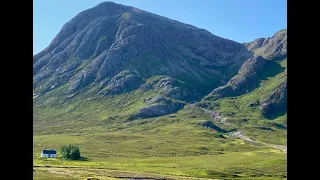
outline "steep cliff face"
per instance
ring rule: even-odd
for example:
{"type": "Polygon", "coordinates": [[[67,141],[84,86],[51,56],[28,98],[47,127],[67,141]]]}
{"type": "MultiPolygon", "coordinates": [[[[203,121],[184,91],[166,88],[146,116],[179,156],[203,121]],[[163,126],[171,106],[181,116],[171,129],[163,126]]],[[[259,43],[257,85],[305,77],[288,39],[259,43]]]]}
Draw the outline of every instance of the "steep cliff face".
{"type": "Polygon", "coordinates": [[[287,72],[285,71],[281,76],[281,78],[279,78],[279,83],[272,91],[261,103],[261,111],[263,115],[269,118],[277,117],[277,116],[285,114],[287,111],[287,72]]]}

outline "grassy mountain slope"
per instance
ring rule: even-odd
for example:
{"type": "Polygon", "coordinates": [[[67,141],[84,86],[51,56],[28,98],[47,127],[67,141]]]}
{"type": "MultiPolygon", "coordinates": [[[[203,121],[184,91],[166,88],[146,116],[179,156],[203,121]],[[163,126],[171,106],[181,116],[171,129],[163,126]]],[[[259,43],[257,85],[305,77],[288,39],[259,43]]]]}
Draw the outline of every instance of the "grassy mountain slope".
{"type": "MultiPolygon", "coordinates": [[[[286,145],[287,133],[287,119],[286,112],[270,119],[269,117],[265,117],[261,112],[261,107],[258,103],[263,101],[269,97],[279,84],[287,81],[287,74],[284,70],[277,74],[273,73],[269,73],[271,77],[266,76],[258,88],[254,89],[252,92],[238,96],[232,97],[228,97],[220,99],[214,101],[206,100],[198,103],[201,104],[206,104],[209,108],[221,113],[221,115],[228,119],[225,121],[232,123],[236,127],[242,129],[248,136],[267,143],[286,145]]],[[[287,63],[287,58],[279,63],[285,70],[287,63]]]]}
{"type": "MultiPolygon", "coordinates": [[[[166,116],[130,121],[121,118],[129,111],[141,103],[146,94],[141,92],[142,96],[137,92],[132,92],[125,95],[115,95],[112,102],[107,99],[101,99],[105,104],[98,103],[91,106],[87,105],[83,102],[75,103],[69,108],[59,108],[47,106],[44,111],[35,110],[34,135],[34,165],[83,167],[87,168],[84,172],[90,173],[90,168],[102,168],[112,170],[139,172],[143,176],[148,176],[155,177],[159,174],[173,176],[182,176],[209,178],[239,178],[244,179],[254,177],[268,179],[280,179],[286,177],[286,154],[275,149],[255,144],[249,144],[242,140],[230,137],[225,133],[218,132],[212,129],[203,127],[203,123],[211,119],[210,115],[196,106],[187,106],[176,113],[166,116]],[[46,160],[39,158],[39,153],[42,147],[57,149],[60,145],[70,143],[78,144],[83,156],[88,159],[81,161],[46,160]],[[126,102],[133,105],[126,105],[122,110],[118,109],[124,103],[120,102],[126,102]],[[39,114],[35,112],[48,112],[39,114]]],[[[265,98],[279,82],[284,73],[280,73],[276,76],[267,78],[260,87],[248,94],[242,96],[220,99],[212,102],[215,110],[228,117],[227,122],[232,123],[234,127],[240,129],[248,136],[267,143],[286,145],[286,129],[277,128],[276,124],[286,125],[286,114],[270,121],[263,117],[258,108],[247,107],[249,103],[265,98]],[[269,127],[273,130],[262,130],[255,127],[269,127]],[[243,118],[247,119],[248,123],[240,123],[243,118]],[[233,117],[226,115],[234,113],[233,117]]],[[[223,124],[214,123],[221,128],[228,130],[223,124]]],[[[79,173],[78,177],[88,177],[89,175],[79,173]]],[[[91,173],[98,176],[102,173],[91,173]]],[[[114,177],[113,172],[107,175],[114,177]]],[[[155,95],[151,91],[149,95],[155,95]]]]}

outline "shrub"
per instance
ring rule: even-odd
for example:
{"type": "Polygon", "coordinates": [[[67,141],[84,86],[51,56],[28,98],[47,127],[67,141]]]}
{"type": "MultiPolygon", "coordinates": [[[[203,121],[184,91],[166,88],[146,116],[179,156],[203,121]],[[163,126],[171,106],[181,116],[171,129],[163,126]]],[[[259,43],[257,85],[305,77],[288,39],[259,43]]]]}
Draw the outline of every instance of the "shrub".
{"type": "Polygon", "coordinates": [[[68,144],[70,145],[62,145],[60,149],[61,158],[64,159],[69,159],[76,160],[80,158],[80,151],[78,147],[74,145],[68,144]]]}

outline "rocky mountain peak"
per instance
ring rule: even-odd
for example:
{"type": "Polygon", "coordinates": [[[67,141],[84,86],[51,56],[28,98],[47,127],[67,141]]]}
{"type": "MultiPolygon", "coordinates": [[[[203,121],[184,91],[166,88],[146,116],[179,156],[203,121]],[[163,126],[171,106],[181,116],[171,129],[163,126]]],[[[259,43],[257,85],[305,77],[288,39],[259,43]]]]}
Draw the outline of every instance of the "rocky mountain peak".
{"type": "Polygon", "coordinates": [[[244,44],[249,48],[247,49],[255,53],[255,55],[262,56],[267,59],[272,59],[277,58],[274,60],[279,59],[283,59],[286,57],[287,51],[287,32],[286,28],[276,32],[272,37],[266,38],[259,38],[251,42],[244,44]]]}
{"type": "Polygon", "coordinates": [[[34,87],[38,87],[35,91],[44,93],[62,85],[68,82],[70,92],[73,93],[88,85],[105,84],[120,72],[126,70],[139,72],[140,78],[145,80],[155,75],[166,75],[176,79],[194,83],[199,88],[209,88],[217,86],[228,77],[230,67],[235,63],[237,68],[232,69],[233,73],[239,70],[241,63],[250,56],[245,46],[236,42],[216,36],[205,30],[164,17],[131,7],[109,2],[104,2],[90,9],[83,11],[66,23],[51,43],[46,49],[34,56],[34,87]],[[216,77],[213,82],[212,77],[216,77]]]}

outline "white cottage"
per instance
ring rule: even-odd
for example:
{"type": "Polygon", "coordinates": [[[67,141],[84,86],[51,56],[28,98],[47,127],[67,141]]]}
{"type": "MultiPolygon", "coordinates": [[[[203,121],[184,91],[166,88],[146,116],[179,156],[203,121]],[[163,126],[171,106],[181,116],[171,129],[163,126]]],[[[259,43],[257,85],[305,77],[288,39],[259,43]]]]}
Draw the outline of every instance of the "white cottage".
{"type": "Polygon", "coordinates": [[[56,158],[56,151],[54,150],[42,150],[41,155],[41,157],[46,158],[56,158]]]}

